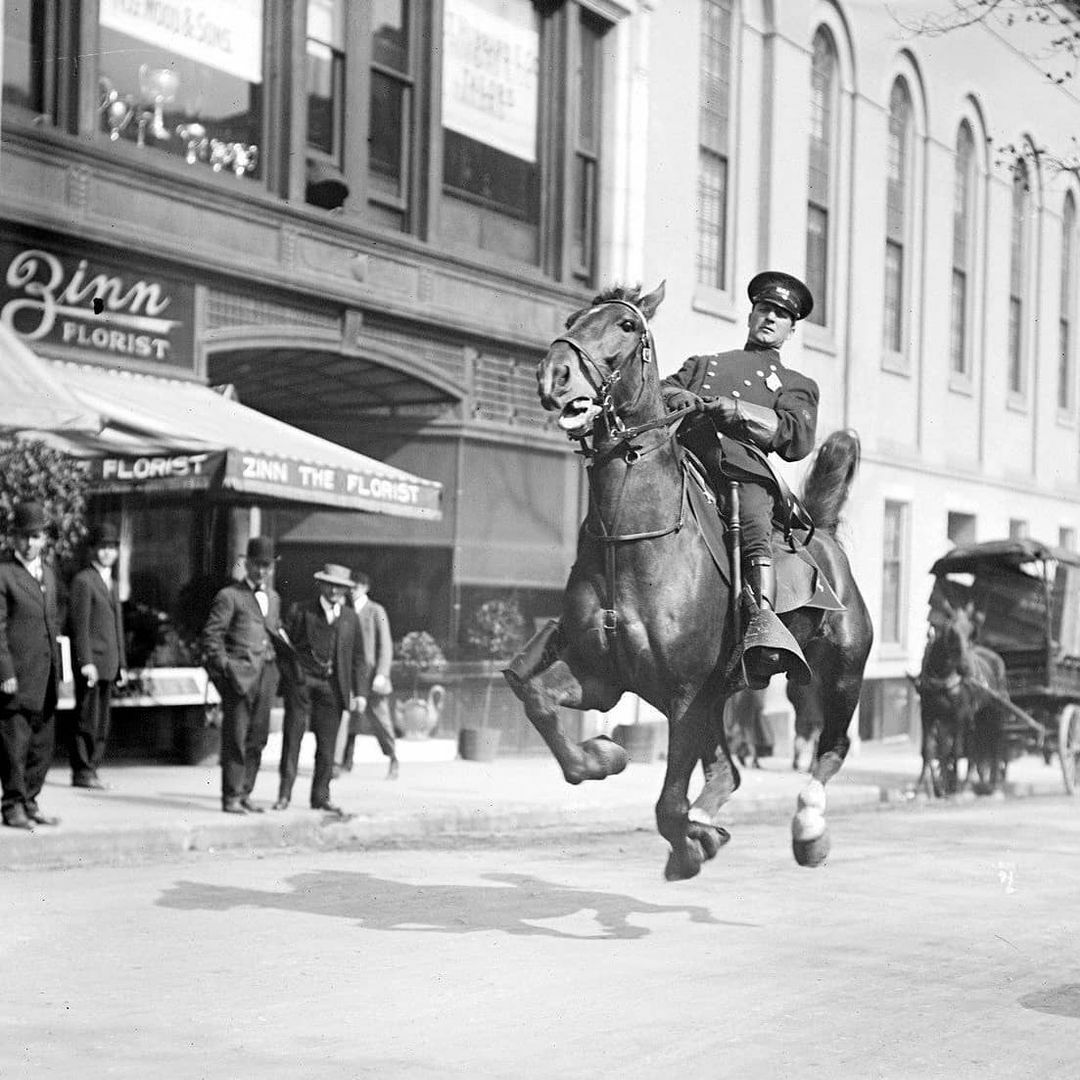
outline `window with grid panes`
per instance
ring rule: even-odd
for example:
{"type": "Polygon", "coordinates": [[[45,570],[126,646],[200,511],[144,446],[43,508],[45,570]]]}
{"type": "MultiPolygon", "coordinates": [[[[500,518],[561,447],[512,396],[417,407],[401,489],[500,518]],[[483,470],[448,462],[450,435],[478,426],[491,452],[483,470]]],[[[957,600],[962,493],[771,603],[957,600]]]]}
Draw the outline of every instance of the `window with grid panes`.
{"type": "Polygon", "coordinates": [[[954,167],[950,349],[950,366],[953,374],[963,376],[970,374],[967,326],[969,321],[968,309],[971,273],[972,223],[974,188],[975,146],[970,126],[966,121],[960,125],[957,137],[954,167]]]}
{"type": "Polygon", "coordinates": [[[727,286],[727,213],[729,174],[729,126],[732,84],[732,0],[701,0],[698,197],[697,214],[698,235],[697,254],[697,281],[720,290],[727,286]]]}
{"type": "Polygon", "coordinates": [[[806,260],[806,282],[814,299],[814,307],[807,320],[826,326],[830,316],[830,298],[828,292],[828,260],[830,237],[831,177],[835,139],[837,66],[835,46],[829,30],[823,27],[814,36],[811,72],[811,122],[809,146],[809,170],[806,260]]]}
{"type": "Polygon", "coordinates": [[[345,0],[308,0],[307,12],[306,71],[308,152],[327,159],[339,168],[342,162],[344,126],[345,42],[345,0]]]}
{"type": "Polygon", "coordinates": [[[881,638],[884,643],[902,644],[906,613],[904,598],[904,563],[907,541],[906,533],[908,508],[906,503],[887,500],[884,507],[881,638]]]}
{"type": "Polygon", "coordinates": [[[1010,392],[1017,395],[1023,395],[1025,378],[1023,348],[1023,325],[1026,287],[1027,221],[1028,214],[1029,182],[1027,164],[1021,159],[1017,159],[1012,170],[1012,187],[1008,324],[1008,372],[1007,385],[1010,392]]]}
{"type": "Polygon", "coordinates": [[[1057,388],[1057,403],[1060,410],[1071,411],[1074,404],[1075,385],[1072,336],[1071,331],[1075,301],[1074,295],[1075,275],[1074,271],[1075,255],[1076,208],[1074,196],[1070,191],[1066,196],[1062,222],[1059,333],[1059,358],[1057,388]]]}
{"type": "Polygon", "coordinates": [[[600,52],[602,28],[584,13],[577,23],[578,43],[575,85],[577,102],[570,198],[570,265],[572,274],[583,283],[591,282],[595,258],[595,237],[598,178],[601,89],[599,80],[601,68],[600,52]]]}
{"type": "Polygon", "coordinates": [[[888,122],[884,315],[883,325],[885,349],[894,353],[904,352],[906,270],[905,259],[907,240],[907,203],[910,184],[910,150],[912,115],[910,94],[903,79],[898,77],[891,90],[888,122]]]}
{"type": "Polygon", "coordinates": [[[410,0],[372,0],[368,151],[369,202],[378,208],[382,219],[400,229],[408,228],[412,171],[412,138],[415,121],[415,62],[412,25],[415,14],[410,0]]]}

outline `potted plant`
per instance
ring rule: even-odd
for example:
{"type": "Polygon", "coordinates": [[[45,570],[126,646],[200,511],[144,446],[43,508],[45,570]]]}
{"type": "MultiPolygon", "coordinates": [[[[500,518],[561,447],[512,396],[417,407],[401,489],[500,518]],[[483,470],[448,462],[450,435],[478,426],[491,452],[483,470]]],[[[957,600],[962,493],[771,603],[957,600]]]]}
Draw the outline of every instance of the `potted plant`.
{"type": "Polygon", "coordinates": [[[496,662],[510,657],[520,649],[525,637],[525,620],[515,599],[496,598],[484,602],[475,610],[467,631],[467,642],[487,660],[486,682],[480,727],[462,727],[459,738],[459,751],[462,758],[473,760],[493,760],[498,750],[499,730],[490,726],[490,716],[494,681],[497,674],[496,662]]]}
{"type": "Polygon", "coordinates": [[[411,678],[411,694],[404,702],[395,702],[395,721],[403,737],[417,739],[427,738],[437,725],[445,693],[443,687],[437,684],[430,687],[426,699],[420,695],[420,677],[424,674],[442,670],[446,664],[445,656],[435,639],[425,631],[412,631],[404,636],[398,644],[395,657],[411,678]]]}

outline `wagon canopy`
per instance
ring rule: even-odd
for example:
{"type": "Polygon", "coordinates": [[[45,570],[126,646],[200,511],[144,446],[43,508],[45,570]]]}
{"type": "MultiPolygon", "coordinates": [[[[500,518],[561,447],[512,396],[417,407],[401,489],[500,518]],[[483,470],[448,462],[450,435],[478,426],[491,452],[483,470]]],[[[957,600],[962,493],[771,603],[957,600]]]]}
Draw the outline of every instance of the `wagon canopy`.
{"type": "Polygon", "coordinates": [[[930,603],[943,599],[954,605],[971,601],[984,620],[978,641],[1000,653],[1047,648],[1055,657],[1080,657],[1080,554],[1031,539],[1009,539],[957,547],[934,563],[930,572],[938,579],[930,603]]]}

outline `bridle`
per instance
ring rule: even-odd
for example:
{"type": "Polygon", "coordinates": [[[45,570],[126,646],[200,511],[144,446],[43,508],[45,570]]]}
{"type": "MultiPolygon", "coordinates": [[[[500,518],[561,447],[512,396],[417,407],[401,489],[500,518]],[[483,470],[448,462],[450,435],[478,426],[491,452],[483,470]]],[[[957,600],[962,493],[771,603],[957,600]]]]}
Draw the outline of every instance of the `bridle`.
{"type": "MultiPolygon", "coordinates": [[[[601,411],[598,420],[602,420],[614,445],[603,452],[588,444],[589,432],[569,435],[570,440],[580,442],[579,453],[588,458],[605,457],[625,449],[624,456],[628,464],[633,464],[646,452],[628,445],[637,436],[649,430],[676,425],[685,415],[696,410],[693,406],[682,408],[640,425],[626,426],[613,399],[613,388],[621,381],[626,363],[632,361],[633,355],[605,377],[599,364],[581,342],[568,334],[553,339],[552,345],[559,343],[567,344],[576,354],[584,376],[592,389],[601,411]]],[[[620,298],[610,298],[599,302],[588,310],[593,311],[605,305],[619,305],[631,311],[640,322],[640,334],[635,354],[640,354],[641,376],[634,400],[624,407],[631,410],[638,405],[645,390],[645,369],[653,362],[654,348],[652,332],[647,318],[639,306],[631,301],[620,298]]]]}

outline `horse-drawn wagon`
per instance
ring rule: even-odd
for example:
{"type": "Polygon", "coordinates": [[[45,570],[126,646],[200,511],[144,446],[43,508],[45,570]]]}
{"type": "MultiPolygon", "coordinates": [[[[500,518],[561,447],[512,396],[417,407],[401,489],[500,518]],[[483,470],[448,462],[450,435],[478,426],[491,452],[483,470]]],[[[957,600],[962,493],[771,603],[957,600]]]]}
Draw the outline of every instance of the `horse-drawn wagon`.
{"type": "MultiPolygon", "coordinates": [[[[1048,764],[1058,754],[1067,793],[1080,796],[1080,554],[1029,539],[1010,539],[960,546],[936,561],[930,570],[935,579],[930,611],[931,637],[920,682],[924,716],[924,748],[927,705],[932,688],[928,667],[935,639],[959,612],[972,615],[977,650],[1003,661],[1007,692],[994,688],[993,679],[975,687],[978,698],[996,714],[998,729],[993,743],[1001,777],[1008,762],[1024,752],[1040,752],[1048,764]]],[[[974,686],[979,678],[961,670],[962,681],[974,686]]]]}

